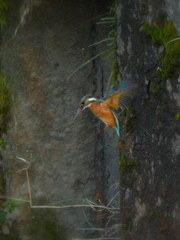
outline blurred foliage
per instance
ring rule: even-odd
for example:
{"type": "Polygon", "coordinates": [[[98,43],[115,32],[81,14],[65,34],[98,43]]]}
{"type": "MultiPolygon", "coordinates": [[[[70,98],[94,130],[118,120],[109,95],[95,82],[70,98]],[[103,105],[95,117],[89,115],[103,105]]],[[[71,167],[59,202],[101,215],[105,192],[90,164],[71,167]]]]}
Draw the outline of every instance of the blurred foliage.
{"type": "Polygon", "coordinates": [[[5,224],[7,223],[6,216],[7,213],[0,210],[0,225],[5,224]]]}
{"type": "Polygon", "coordinates": [[[5,140],[1,140],[0,143],[0,152],[3,151],[3,147],[5,146],[6,142],[5,140]]]}
{"type": "Polygon", "coordinates": [[[11,200],[7,200],[6,202],[6,206],[8,211],[11,212],[16,208],[17,208],[19,204],[15,201],[10,199],[11,200]]]}
{"type": "Polygon", "coordinates": [[[2,0],[0,0],[0,22],[1,32],[6,24],[6,14],[8,7],[6,1],[2,0]]]}
{"type": "Polygon", "coordinates": [[[176,120],[180,121],[180,113],[178,113],[175,117],[176,120]]]}

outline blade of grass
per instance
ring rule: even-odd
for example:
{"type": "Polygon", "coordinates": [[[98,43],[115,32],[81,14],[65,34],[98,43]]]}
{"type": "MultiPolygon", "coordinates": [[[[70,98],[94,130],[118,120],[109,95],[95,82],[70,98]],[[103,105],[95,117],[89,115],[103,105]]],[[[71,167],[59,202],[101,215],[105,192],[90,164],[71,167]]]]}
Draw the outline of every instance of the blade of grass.
{"type": "Polygon", "coordinates": [[[95,227],[91,224],[86,215],[84,211],[84,209],[82,209],[84,217],[89,226],[93,229],[95,229],[95,227]]]}
{"type": "Polygon", "coordinates": [[[104,20],[114,20],[114,17],[104,17],[106,18],[101,18],[102,22],[104,20]]]}
{"type": "Polygon", "coordinates": [[[63,200],[53,203],[50,204],[50,206],[54,205],[65,202],[72,201],[82,201],[86,199],[78,198],[76,199],[67,199],[63,200]]]}
{"type": "Polygon", "coordinates": [[[109,37],[111,38],[107,38],[93,44],[89,45],[89,47],[95,46],[104,42],[112,40],[116,40],[115,39],[114,37],[109,37]]]}
{"type": "Polygon", "coordinates": [[[95,23],[97,24],[111,24],[113,22],[111,21],[104,21],[100,22],[95,23]]]}
{"type": "Polygon", "coordinates": [[[95,56],[84,63],[82,64],[77,68],[75,70],[67,79],[68,80],[78,71],[84,67],[92,61],[98,57],[104,54],[111,53],[109,52],[113,51],[112,47],[111,49],[109,49],[100,53],[96,55],[95,56]]]}
{"type": "Polygon", "coordinates": [[[74,30],[77,30],[83,26],[84,25],[85,25],[90,22],[98,18],[98,19],[102,16],[104,16],[110,13],[105,13],[103,14],[90,19],[82,24],[74,30]]]}
{"type": "Polygon", "coordinates": [[[167,44],[168,44],[177,40],[180,40],[180,37],[178,37],[176,38],[171,40],[166,43],[167,44]]]}

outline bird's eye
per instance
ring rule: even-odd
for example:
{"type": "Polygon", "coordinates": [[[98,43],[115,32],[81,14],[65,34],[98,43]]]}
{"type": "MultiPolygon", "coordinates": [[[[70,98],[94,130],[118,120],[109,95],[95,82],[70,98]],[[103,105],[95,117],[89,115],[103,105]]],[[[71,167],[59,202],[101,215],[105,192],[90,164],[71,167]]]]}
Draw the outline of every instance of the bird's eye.
{"type": "Polygon", "coordinates": [[[81,103],[80,108],[83,108],[84,107],[84,103],[81,103]]]}

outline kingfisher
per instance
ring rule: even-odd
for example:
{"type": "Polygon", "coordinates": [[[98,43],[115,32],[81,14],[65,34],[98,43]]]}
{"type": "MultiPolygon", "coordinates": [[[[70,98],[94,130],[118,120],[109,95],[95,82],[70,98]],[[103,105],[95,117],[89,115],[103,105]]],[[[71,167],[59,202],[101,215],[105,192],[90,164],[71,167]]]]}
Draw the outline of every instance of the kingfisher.
{"type": "Polygon", "coordinates": [[[104,129],[111,128],[115,129],[118,136],[120,136],[120,128],[118,119],[114,111],[120,109],[118,108],[124,109],[128,104],[131,99],[135,96],[137,88],[137,84],[133,83],[132,81],[126,80],[121,82],[116,86],[116,90],[114,90],[114,86],[111,86],[107,92],[107,94],[102,99],[98,99],[93,96],[89,94],[84,96],[80,101],[80,105],[73,119],[73,123],[77,117],[87,108],[89,108],[94,115],[102,121],[106,125],[104,129]]]}

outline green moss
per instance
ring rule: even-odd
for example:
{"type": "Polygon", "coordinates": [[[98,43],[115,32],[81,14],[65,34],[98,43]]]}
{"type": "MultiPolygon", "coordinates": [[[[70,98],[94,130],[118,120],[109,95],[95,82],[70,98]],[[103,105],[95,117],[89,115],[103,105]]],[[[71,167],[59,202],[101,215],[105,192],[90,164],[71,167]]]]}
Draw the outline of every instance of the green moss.
{"type": "MultiPolygon", "coordinates": [[[[12,228],[10,234],[12,234],[7,237],[6,236],[6,240],[20,240],[20,239],[17,232],[16,231],[12,232],[12,228]]],[[[21,237],[21,239],[22,239],[22,238],[21,237]]],[[[3,239],[2,238],[2,240],[3,240],[3,239]]]]}
{"type": "Polygon", "coordinates": [[[156,95],[160,90],[161,89],[159,85],[157,84],[151,84],[150,87],[149,92],[152,94],[156,95]]]}
{"type": "Polygon", "coordinates": [[[134,126],[135,120],[135,114],[131,107],[127,107],[129,108],[126,108],[121,111],[121,115],[125,117],[127,117],[127,119],[124,125],[126,133],[127,132],[128,132],[132,130],[134,126]]]}
{"type": "Polygon", "coordinates": [[[65,234],[65,230],[63,226],[57,224],[56,218],[54,214],[49,210],[40,210],[36,209],[38,210],[31,210],[31,212],[32,218],[30,216],[30,219],[34,218],[30,221],[32,222],[29,222],[26,230],[29,237],[30,237],[33,239],[41,240],[42,239],[47,240],[51,239],[52,240],[64,240],[66,239],[65,234]]]}
{"type": "Polygon", "coordinates": [[[120,165],[120,173],[123,175],[127,174],[132,168],[139,166],[139,163],[136,161],[128,160],[125,155],[123,151],[121,151],[121,157],[119,167],[120,165]]]}
{"type": "Polygon", "coordinates": [[[127,107],[129,108],[126,108],[121,111],[121,115],[123,116],[130,117],[135,117],[135,114],[132,108],[131,107],[127,107]]]}
{"type": "Polygon", "coordinates": [[[7,223],[6,216],[7,213],[0,210],[0,225],[5,224],[7,223]]]}
{"type": "Polygon", "coordinates": [[[124,108],[121,112],[122,117],[123,116],[126,116],[127,110],[125,109],[124,108]]]}
{"type": "Polygon", "coordinates": [[[1,233],[0,235],[0,239],[3,240],[22,240],[22,238],[18,235],[20,235],[17,229],[17,225],[15,226],[11,226],[10,229],[10,234],[9,235],[5,235],[1,233]]]}
{"type": "Polygon", "coordinates": [[[156,78],[155,83],[151,83],[150,85],[149,92],[150,93],[154,95],[156,95],[157,98],[161,103],[162,110],[165,112],[167,112],[169,108],[169,99],[166,93],[162,90],[165,89],[165,82],[163,82],[159,80],[157,80],[156,78]]]}
{"type": "Polygon", "coordinates": [[[142,101],[142,105],[144,106],[150,103],[150,102],[149,98],[144,99],[142,101]]]}
{"type": "Polygon", "coordinates": [[[180,113],[178,113],[175,117],[176,120],[180,121],[180,113]]]}
{"type": "Polygon", "coordinates": [[[161,69],[157,69],[157,71],[152,75],[163,81],[167,79],[168,77],[167,73],[163,70],[161,69]]]}
{"type": "Polygon", "coordinates": [[[146,22],[143,27],[145,33],[149,35],[150,36],[152,41],[155,46],[159,46],[163,45],[164,47],[164,53],[160,60],[160,69],[156,73],[158,77],[162,80],[163,80],[167,79],[174,70],[175,68],[179,66],[180,62],[180,41],[173,41],[169,43],[168,42],[178,37],[178,34],[172,21],[160,20],[159,19],[151,25],[146,22]]]}
{"type": "Polygon", "coordinates": [[[7,7],[8,9],[6,1],[2,0],[0,0],[0,24],[1,30],[2,32],[3,28],[6,24],[6,17],[7,7]]]}
{"type": "Polygon", "coordinates": [[[124,126],[125,126],[125,130],[126,132],[130,132],[133,128],[135,123],[135,119],[131,118],[127,120],[124,126]]]}
{"type": "Polygon", "coordinates": [[[9,112],[11,101],[10,100],[9,92],[8,92],[6,84],[6,78],[2,76],[1,72],[0,75],[0,133],[4,132],[6,128],[7,121],[7,117],[9,112]]]}
{"type": "Polygon", "coordinates": [[[123,223],[122,228],[122,230],[127,230],[125,231],[130,230],[133,228],[133,221],[130,219],[126,219],[125,223],[123,223]]]}
{"type": "Polygon", "coordinates": [[[0,143],[0,152],[3,151],[4,145],[5,147],[6,141],[5,140],[1,140],[0,143]]]}
{"type": "Polygon", "coordinates": [[[6,202],[7,210],[10,212],[14,210],[14,209],[18,207],[18,205],[16,201],[12,200],[7,200],[6,202]]]}
{"type": "MultiPolygon", "coordinates": [[[[5,191],[5,187],[4,174],[3,168],[0,166],[0,191],[1,193],[5,191]]],[[[2,201],[3,202],[5,201],[3,199],[0,199],[0,206],[2,201]]]]}

